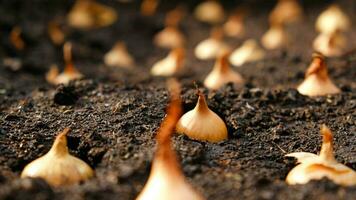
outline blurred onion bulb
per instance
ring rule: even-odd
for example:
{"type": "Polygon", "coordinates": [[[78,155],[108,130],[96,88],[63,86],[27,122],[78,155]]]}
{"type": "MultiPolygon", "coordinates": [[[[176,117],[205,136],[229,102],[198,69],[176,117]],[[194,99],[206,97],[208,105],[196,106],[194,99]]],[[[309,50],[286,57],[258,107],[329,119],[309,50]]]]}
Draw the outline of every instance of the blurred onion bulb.
{"type": "Polygon", "coordinates": [[[200,21],[212,24],[215,24],[219,23],[223,21],[225,17],[224,9],[218,1],[212,0],[207,0],[207,1],[200,3],[196,8],[194,12],[195,17],[200,21]]]}
{"type": "Polygon", "coordinates": [[[171,101],[167,109],[167,115],[161,124],[160,128],[156,137],[157,143],[157,149],[153,160],[150,174],[148,180],[143,189],[138,196],[136,200],[204,200],[203,196],[198,193],[186,180],[179,164],[176,154],[172,148],[171,141],[171,136],[173,133],[177,122],[181,114],[181,102],[179,96],[180,91],[179,86],[176,82],[170,82],[169,87],[171,87],[171,101]]]}
{"type": "Polygon", "coordinates": [[[232,14],[225,23],[223,27],[225,34],[230,37],[242,37],[245,33],[245,27],[243,19],[244,19],[244,13],[241,11],[239,10],[235,12],[237,13],[232,14]]]}
{"type": "Polygon", "coordinates": [[[42,178],[48,182],[51,185],[56,187],[61,186],[69,185],[81,182],[86,180],[94,176],[94,172],[89,165],[88,165],[83,161],[69,154],[67,144],[67,140],[66,136],[69,131],[69,128],[66,128],[57,136],[52,147],[48,153],[41,157],[33,161],[26,166],[22,172],[21,175],[22,178],[27,177],[42,178]]]}
{"type": "Polygon", "coordinates": [[[219,28],[213,28],[211,34],[209,38],[202,41],[195,47],[195,52],[194,50],[195,56],[199,59],[204,60],[213,59],[225,52],[230,50],[230,48],[223,40],[223,33],[221,29],[219,28]]]}
{"type": "Polygon", "coordinates": [[[341,10],[339,6],[335,5],[331,5],[330,7],[321,13],[317,19],[316,24],[316,28],[319,32],[323,33],[327,33],[330,34],[335,32],[336,31],[347,31],[350,27],[350,20],[346,14],[341,10]]]}
{"type": "Polygon", "coordinates": [[[158,6],[159,4],[159,0],[143,0],[140,7],[140,11],[141,15],[146,16],[151,16],[155,14],[158,6]]]}
{"type": "Polygon", "coordinates": [[[62,45],[65,40],[65,35],[59,24],[55,21],[50,21],[48,25],[48,34],[52,42],[56,45],[62,45]]]}
{"type": "Polygon", "coordinates": [[[204,96],[198,89],[198,97],[199,95],[198,101],[194,109],[184,114],[179,120],[176,127],[176,132],[187,135],[189,138],[201,141],[215,142],[219,142],[223,140],[227,139],[228,135],[227,128],[223,120],[219,116],[209,109],[204,96]]]}
{"type": "Polygon", "coordinates": [[[135,63],[134,59],[127,50],[125,43],[123,42],[118,41],[110,51],[105,54],[104,58],[104,62],[107,66],[114,67],[118,67],[129,68],[133,67],[134,63],[135,63]]]}
{"type": "Polygon", "coordinates": [[[262,44],[265,48],[270,50],[277,49],[281,48],[286,46],[288,40],[287,33],[286,33],[284,28],[280,25],[272,25],[268,31],[263,35],[261,40],[262,44]]]}
{"type": "Polygon", "coordinates": [[[185,40],[185,36],[181,33],[177,27],[173,26],[168,26],[158,33],[155,36],[153,41],[156,46],[169,49],[180,47],[184,46],[185,40]]]}
{"type": "Polygon", "coordinates": [[[176,48],[179,47],[183,47],[185,43],[185,37],[183,33],[179,30],[179,23],[183,17],[184,15],[184,11],[182,7],[178,6],[178,7],[169,12],[166,17],[165,22],[165,28],[161,31],[156,34],[154,38],[154,44],[159,47],[170,49],[176,48]]]}
{"type": "Polygon", "coordinates": [[[316,28],[320,33],[314,41],[313,46],[315,50],[320,52],[327,56],[333,57],[334,56],[341,56],[345,52],[347,44],[346,42],[346,38],[343,33],[343,32],[348,30],[350,27],[350,20],[346,14],[336,5],[331,5],[328,9],[321,13],[317,19],[316,24],[316,28]]]}
{"type": "Polygon", "coordinates": [[[240,47],[233,51],[229,58],[230,62],[235,66],[240,66],[244,64],[250,62],[254,62],[263,59],[265,56],[265,52],[258,44],[255,40],[251,39],[250,39],[246,41],[240,47]]]}
{"type": "Polygon", "coordinates": [[[230,82],[237,84],[241,84],[245,82],[244,81],[241,75],[233,70],[232,70],[228,60],[229,53],[226,53],[218,57],[213,68],[213,69],[204,80],[204,84],[207,88],[215,90],[230,82]]]}
{"type": "Polygon", "coordinates": [[[333,57],[340,56],[344,54],[346,50],[346,45],[347,45],[345,36],[339,31],[335,31],[337,32],[329,33],[320,33],[315,39],[313,43],[313,47],[316,51],[320,52],[324,55],[329,57],[333,57]]]}
{"type": "Polygon", "coordinates": [[[173,26],[169,26],[167,27],[166,27],[161,31],[155,35],[154,40],[154,44],[159,47],[164,48],[170,49],[184,46],[185,42],[185,36],[180,31],[177,27],[173,26]]]}
{"type": "Polygon", "coordinates": [[[74,26],[72,27],[87,29],[103,27],[108,26],[114,23],[117,19],[117,15],[116,11],[112,8],[108,6],[103,5],[94,1],[95,0],[77,0],[72,9],[69,13],[67,17],[67,18],[69,25],[74,26]]]}
{"type": "Polygon", "coordinates": [[[63,72],[59,74],[59,71],[57,66],[53,65],[47,73],[46,76],[46,80],[50,83],[55,85],[62,84],[68,84],[70,81],[82,78],[83,76],[74,66],[72,62],[72,52],[71,54],[72,45],[70,42],[66,42],[63,47],[64,54],[65,66],[64,72],[63,72]]]}
{"type": "Polygon", "coordinates": [[[334,84],[329,78],[327,69],[324,56],[322,54],[318,53],[314,53],[312,62],[307,70],[307,71],[305,75],[305,79],[297,88],[298,92],[304,95],[311,96],[322,96],[324,95],[340,93],[340,89],[336,86],[334,84]]]}
{"type": "Polygon", "coordinates": [[[330,130],[324,124],[321,129],[321,133],[323,137],[323,141],[320,153],[321,154],[317,155],[312,153],[302,152],[291,153],[286,155],[288,157],[292,157],[297,158],[299,164],[291,170],[287,176],[286,181],[289,185],[300,184],[305,184],[312,180],[319,180],[325,177],[329,179],[338,184],[345,186],[349,186],[356,185],[356,172],[350,168],[340,163],[338,163],[334,156],[333,147],[333,136],[330,130]]]}
{"type": "Polygon", "coordinates": [[[302,9],[297,0],[279,0],[277,4],[270,14],[269,19],[270,23],[282,24],[286,24],[293,23],[299,21],[302,17],[302,9]]]}
{"type": "Polygon", "coordinates": [[[25,43],[21,36],[22,35],[22,31],[21,27],[17,26],[15,26],[11,31],[9,37],[11,44],[18,50],[23,50],[25,47],[25,43]]]}
{"type": "Polygon", "coordinates": [[[184,48],[176,48],[172,50],[171,51],[167,57],[155,63],[151,69],[151,74],[154,76],[170,76],[174,75],[180,71],[183,68],[185,59],[185,52],[184,48]]]}

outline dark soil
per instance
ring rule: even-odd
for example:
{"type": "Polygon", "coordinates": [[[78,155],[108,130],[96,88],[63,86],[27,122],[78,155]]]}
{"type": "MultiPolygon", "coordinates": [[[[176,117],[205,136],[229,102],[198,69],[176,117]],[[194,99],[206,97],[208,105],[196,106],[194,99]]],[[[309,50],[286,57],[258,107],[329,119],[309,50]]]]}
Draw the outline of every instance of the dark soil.
{"type": "MultiPolygon", "coordinates": [[[[176,4],[165,1],[156,17],[142,18],[134,11],[136,4],[121,4],[114,1],[104,2],[118,8],[120,16],[118,22],[109,27],[92,31],[75,30],[64,24],[65,13],[70,9],[72,2],[52,1],[39,1],[1,1],[0,6],[0,56],[2,61],[6,58],[18,59],[23,64],[19,69],[0,62],[0,199],[134,199],[140,191],[147,180],[155,144],[154,137],[165,113],[168,96],[164,79],[150,77],[148,72],[151,65],[168,53],[151,45],[152,36],[163,27],[164,13],[176,4]],[[41,179],[20,179],[19,174],[26,164],[47,152],[51,146],[55,135],[66,127],[71,127],[72,131],[68,136],[70,152],[92,165],[96,172],[96,177],[80,185],[53,189],[41,179]],[[86,78],[66,86],[53,87],[47,84],[44,78],[45,73],[53,63],[63,66],[61,47],[52,44],[47,35],[47,23],[54,18],[62,20],[68,39],[74,43],[74,62],[86,78]],[[109,68],[102,63],[102,57],[117,39],[125,41],[138,63],[133,71],[109,68]],[[26,44],[24,51],[15,50],[8,39],[9,33],[14,25],[19,25],[23,30],[22,36],[26,44]]],[[[295,41],[285,50],[271,51],[266,60],[244,66],[237,69],[248,81],[243,87],[227,85],[216,92],[202,89],[207,96],[209,106],[225,120],[229,130],[229,140],[216,144],[193,141],[182,135],[173,136],[173,140],[185,174],[191,182],[208,199],[356,199],[356,187],[341,187],[326,179],[311,182],[305,185],[288,186],[284,180],[289,170],[295,166],[295,160],[283,157],[288,153],[299,151],[316,153],[320,150],[321,138],[319,131],[320,125],[324,123],[330,127],[334,134],[336,159],[356,171],[356,53],[327,60],[330,76],[343,91],[340,95],[312,98],[300,95],[294,88],[303,80],[304,72],[310,62],[311,42],[316,35],[313,26],[317,14],[328,5],[323,1],[305,1],[306,13],[304,22],[288,28],[295,41]]],[[[190,16],[186,16],[181,29],[189,36],[186,71],[177,77],[183,84],[182,97],[185,111],[192,109],[197,99],[192,81],[197,80],[199,86],[213,65],[214,61],[198,61],[193,54],[193,46],[209,35],[209,26],[199,23],[190,16]]],[[[246,1],[251,8],[250,15],[247,19],[248,37],[259,38],[267,28],[267,14],[274,2],[246,1]]],[[[356,6],[354,1],[338,1],[354,21],[356,6]]],[[[356,30],[354,26],[350,34],[349,50],[356,46],[356,30]]],[[[238,47],[245,39],[227,39],[232,44],[238,47]]],[[[191,8],[197,2],[190,2],[191,8]]]]}

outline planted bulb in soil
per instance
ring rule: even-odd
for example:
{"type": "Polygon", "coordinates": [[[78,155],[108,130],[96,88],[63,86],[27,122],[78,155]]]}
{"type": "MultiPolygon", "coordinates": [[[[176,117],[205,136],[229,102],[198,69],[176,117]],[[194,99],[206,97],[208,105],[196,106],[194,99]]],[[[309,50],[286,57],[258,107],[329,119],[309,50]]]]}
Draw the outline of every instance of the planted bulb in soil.
{"type": "Polygon", "coordinates": [[[246,63],[253,62],[263,59],[265,56],[265,51],[258,45],[257,41],[253,40],[254,39],[250,39],[246,41],[241,45],[241,46],[232,52],[229,58],[229,62],[230,61],[232,65],[237,66],[241,66],[246,63]]]}
{"type": "Polygon", "coordinates": [[[172,82],[168,85],[171,87],[171,101],[167,109],[167,115],[161,124],[156,138],[157,142],[157,147],[153,161],[150,174],[148,180],[143,189],[138,196],[137,200],[178,200],[202,200],[204,199],[186,180],[179,164],[176,154],[172,148],[171,141],[171,136],[174,132],[176,124],[181,114],[181,102],[179,97],[180,89],[176,82],[172,82]]]}
{"type": "Polygon", "coordinates": [[[69,154],[67,144],[67,140],[66,136],[69,132],[69,128],[66,128],[57,136],[52,147],[48,153],[41,157],[33,161],[26,166],[22,172],[21,175],[22,178],[29,177],[38,178],[42,178],[48,182],[51,185],[56,187],[75,184],[86,180],[94,176],[94,172],[89,165],[88,165],[83,161],[69,154]]]}
{"type": "Polygon", "coordinates": [[[288,24],[296,22],[301,20],[303,11],[297,0],[279,0],[277,4],[274,9],[270,12],[269,19],[270,23],[275,24],[288,24]]]}
{"type": "Polygon", "coordinates": [[[146,16],[151,16],[155,14],[158,6],[159,4],[159,0],[143,0],[140,7],[140,11],[141,15],[146,16]]]}
{"type": "Polygon", "coordinates": [[[213,142],[219,142],[224,140],[228,138],[227,128],[224,122],[217,114],[210,110],[206,102],[204,95],[198,90],[198,100],[196,105],[194,109],[184,114],[179,120],[176,127],[176,132],[187,135],[190,138],[195,140],[213,142]]]}
{"type": "Polygon", "coordinates": [[[221,22],[224,20],[225,16],[224,10],[220,3],[217,1],[213,0],[209,0],[201,3],[195,8],[194,15],[199,21],[208,23],[212,24],[216,24],[221,22]]]}
{"type": "Polygon", "coordinates": [[[348,16],[343,12],[339,6],[335,5],[331,5],[331,6],[321,13],[318,17],[315,25],[317,30],[322,33],[329,34],[333,33],[336,31],[345,31],[349,29],[350,27],[350,20],[348,16]]]}
{"type": "Polygon", "coordinates": [[[284,26],[276,25],[272,25],[268,31],[262,36],[261,41],[262,45],[267,49],[272,50],[281,48],[286,46],[288,38],[284,28],[282,27],[284,26]]]}
{"type": "Polygon", "coordinates": [[[299,164],[290,171],[287,176],[286,181],[289,185],[300,184],[305,184],[312,180],[319,180],[325,177],[329,179],[338,184],[345,186],[351,186],[356,185],[356,172],[350,168],[340,163],[335,159],[333,149],[333,136],[329,128],[328,129],[324,124],[321,129],[321,133],[323,137],[323,141],[320,153],[321,154],[317,155],[312,153],[302,152],[292,153],[285,155],[288,157],[292,157],[297,158],[299,164]]]}
{"type": "Polygon", "coordinates": [[[55,85],[62,84],[67,84],[71,81],[82,78],[83,76],[75,67],[73,64],[72,59],[72,52],[71,54],[72,49],[72,45],[70,42],[66,42],[63,47],[65,64],[65,67],[63,72],[59,74],[59,70],[57,66],[56,65],[52,65],[49,71],[46,75],[46,80],[50,83],[55,85]]]}
{"type": "Polygon", "coordinates": [[[67,20],[70,25],[76,28],[88,29],[97,28],[108,26],[112,24],[116,21],[118,17],[116,11],[112,8],[94,1],[95,0],[77,0],[67,17],[67,20]]]}
{"type": "Polygon", "coordinates": [[[179,47],[183,47],[186,41],[184,34],[179,30],[179,23],[183,17],[184,15],[184,8],[181,6],[177,6],[177,7],[167,13],[165,20],[165,28],[156,34],[153,41],[156,46],[163,48],[171,49],[179,47]]]}
{"type": "Polygon", "coordinates": [[[172,50],[171,51],[167,57],[161,60],[154,64],[150,71],[152,76],[172,76],[176,74],[182,69],[184,65],[185,55],[185,50],[182,48],[176,48],[172,50]]]}
{"type": "Polygon", "coordinates": [[[225,34],[230,37],[242,37],[245,33],[245,27],[243,19],[244,19],[243,13],[240,13],[242,11],[237,11],[238,13],[232,14],[225,23],[223,27],[225,34]]]}
{"type": "Polygon", "coordinates": [[[56,45],[60,45],[64,43],[65,39],[65,35],[60,26],[56,21],[50,21],[48,25],[48,34],[52,42],[56,45]]]}
{"type": "Polygon", "coordinates": [[[210,89],[215,90],[230,82],[234,83],[235,84],[241,84],[245,83],[241,75],[233,70],[230,65],[228,59],[229,54],[227,53],[226,53],[218,57],[212,70],[207,76],[204,81],[204,86],[210,89]]]}
{"type": "Polygon", "coordinates": [[[118,41],[111,50],[105,54],[104,59],[104,63],[108,66],[112,67],[125,68],[129,68],[133,67],[134,63],[134,59],[127,50],[125,43],[118,41]]]}
{"type": "Polygon", "coordinates": [[[304,95],[311,96],[321,96],[331,94],[336,94],[341,92],[339,88],[333,83],[329,77],[326,65],[324,56],[322,54],[318,53],[314,53],[312,62],[307,70],[306,74],[305,75],[305,79],[297,88],[298,92],[304,95]]]}
{"type": "Polygon", "coordinates": [[[205,60],[213,59],[222,54],[228,51],[230,51],[230,47],[223,40],[223,33],[221,29],[219,28],[213,28],[211,34],[209,38],[202,41],[195,47],[194,51],[195,55],[198,59],[205,60]]]}
{"type": "Polygon", "coordinates": [[[164,48],[171,49],[179,47],[183,47],[185,43],[185,37],[181,31],[175,26],[168,26],[154,36],[154,44],[159,47],[164,48]]]}

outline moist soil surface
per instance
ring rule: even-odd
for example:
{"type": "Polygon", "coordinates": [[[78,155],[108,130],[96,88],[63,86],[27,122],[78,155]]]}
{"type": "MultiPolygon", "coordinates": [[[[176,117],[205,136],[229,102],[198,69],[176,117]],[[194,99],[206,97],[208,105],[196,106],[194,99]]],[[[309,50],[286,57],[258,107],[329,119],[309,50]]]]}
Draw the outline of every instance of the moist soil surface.
{"type": "MultiPolygon", "coordinates": [[[[119,9],[119,20],[110,27],[86,31],[74,29],[65,24],[65,16],[74,2],[48,1],[3,1],[0,5],[1,56],[0,71],[0,199],[134,199],[143,187],[148,177],[155,148],[155,134],[165,114],[165,108],[169,99],[165,79],[151,77],[148,72],[153,63],[166,55],[168,51],[154,47],[151,41],[154,34],[163,28],[164,13],[175,6],[175,2],[164,2],[155,17],[141,17],[137,11],[138,3],[124,4],[112,1],[105,3],[119,9]],[[20,173],[26,164],[47,152],[52,145],[55,135],[66,127],[70,127],[72,131],[68,136],[68,145],[71,153],[85,161],[96,170],[95,178],[74,186],[51,188],[43,179],[20,179],[20,173]],[[43,77],[53,63],[63,68],[62,47],[52,44],[47,33],[47,23],[54,19],[60,21],[66,34],[66,39],[73,43],[74,64],[85,75],[84,79],[72,82],[68,86],[50,86],[43,77]],[[131,70],[111,68],[103,64],[102,57],[117,40],[124,40],[136,61],[136,66],[131,70]],[[8,39],[11,28],[17,25],[21,27],[25,48],[20,51],[14,48],[8,39]],[[5,60],[20,62],[19,66],[5,60]]],[[[339,58],[328,58],[327,63],[331,78],[342,90],[341,94],[312,98],[301,95],[294,89],[303,79],[305,70],[310,62],[312,50],[311,44],[316,34],[313,26],[316,16],[328,5],[323,1],[305,2],[305,17],[303,22],[287,27],[291,37],[291,42],[286,49],[269,51],[265,60],[235,68],[247,81],[243,86],[229,84],[214,92],[202,88],[209,105],[228,125],[229,139],[215,144],[191,140],[183,135],[175,135],[172,139],[185,175],[191,183],[208,199],[356,199],[356,187],[342,187],[326,179],[310,182],[304,185],[289,186],[285,182],[286,175],[296,164],[296,160],[283,156],[288,153],[300,151],[318,153],[321,145],[320,124],[326,124],[333,132],[336,159],[356,171],[356,82],[356,53],[351,52],[339,58]]],[[[182,97],[184,112],[193,109],[197,98],[193,80],[200,86],[215,61],[199,61],[193,56],[194,46],[209,35],[210,26],[197,22],[189,13],[181,24],[181,28],[188,37],[186,68],[177,78],[182,84],[182,97]]],[[[267,15],[273,4],[260,1],[247,1],[251,12],[246,19],[247,33],[245,37],[237,39],[231,38],[226,39],[234,48],[248,38],[259,38],[268,27],[267,15]]],[[[354,21],[356,8],[354,1],[338,1],[354,21]]],[[[349,34],[348,49],[356,46],[356,30],[354,26],[349,34]]],[[[197,2],[189,2],[188,9],[192,9],[197,2]]]]}

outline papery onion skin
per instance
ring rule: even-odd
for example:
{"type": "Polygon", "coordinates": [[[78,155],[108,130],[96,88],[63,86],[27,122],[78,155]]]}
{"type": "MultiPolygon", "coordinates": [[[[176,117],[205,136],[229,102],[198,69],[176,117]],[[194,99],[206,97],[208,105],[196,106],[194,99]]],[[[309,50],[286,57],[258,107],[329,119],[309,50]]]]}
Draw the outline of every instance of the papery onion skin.
{"type": "Polygon", "coordinates": [[[171,94],[171,101],[167,109],[167,116],[161,124],[160,128],[156,137],[157,143],[157,148],[152,165],[149,178],[143,189],[138,196],[136,200],[200,200],[204,200],[203,196],[193,189],[193,187],[186,181],[180,166],[175,152],[172,148],[171,141],[171,136],[174,132],[176,124],[181,114],[181,101],[179,96],[180,88],[176,81],[169,82],[171,94]]]}
{"type": "Polygon", "coordinates": [[[65,128],[57,137],[52,147],[48,153],[41,157],[33,161],[27,165],[21,173],[21,177],[23,178],[27,177],[42,178],[48,182],[52,186],[56,187],[70,185],[78,183],[86,180],[94,176],[94,172],[89,165],[88,165],[83,161],[69,154],[67,146],[67,140],[66,136],[69,131],[69,128],[65,128]]]}
{"type": "Polygon", "coordinates": [[[291,185],[300,184],[305,184],[312,180],[319,180],[325,177],[340,185],[349,186],[356,185],[356,172],[350,168],[340,163],[338,163],[334,156],[333,147],[333,137],[330,129],[323,125],[321,129],[321,132],[323,136],[323,141],[321,150],[319,155],[303,152],[292,153],[285,156],[289,157],[293,157],[297,158],[299,164],[291,170],[288,174],[286,178],[286,182],[291,185]]]}
{"type": "Polygon", "coordinates": [[[202,141],[215,142],[219,142],[224,140],[228,138],[228,133],[227,128],[223,120],[216,114],[208,108],[205,98],[203,94],[199,93],[198,103],[194,109],[188,112],[181,117],[177,124],[176,129],[177,132],[187,135],[189,138],[202,141]]]}

